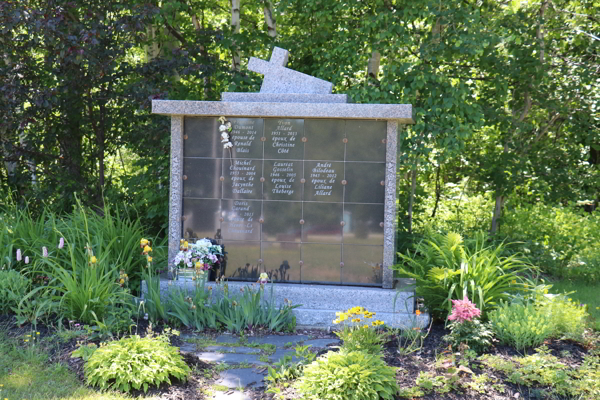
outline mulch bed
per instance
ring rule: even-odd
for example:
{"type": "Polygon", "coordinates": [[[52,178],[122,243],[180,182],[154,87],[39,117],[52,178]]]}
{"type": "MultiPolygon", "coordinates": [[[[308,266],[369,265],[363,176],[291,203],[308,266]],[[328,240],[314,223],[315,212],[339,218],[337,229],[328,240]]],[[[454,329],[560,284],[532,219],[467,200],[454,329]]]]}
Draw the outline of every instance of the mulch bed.
{"type": "MultiPolygon", "coordinates": [[[[384,359],[388,365],[398,367],[397,379],[400,386],[406,388],[414,386],[417,377],[421,371],[429,371],[439,374],[444,371],[435,370],[436,358],[449,353],[447,345],[441,338],[450,332],[444,328],[443,323],[433,323],[421,349],[409,355],[402,355],[397,352],[397,337],[391,337],[384,347],[384,359]]],[[[185,360],[194,372],[187,382],[175,382],[171,387],[165,384],[158,388],[149,389],[147,396],[156,396],[166,400],[182,400],[207,399],[205,392],[213,384],[217,376],[211,364],[200,361],[192,355],[187,354],[185,360]]],[[[420,398],[427,400],[461,400],[465,399],[482,400],[520,399],[535,400],[537,393],[504,381],[504,376],[477,361],[471,361],[469,366],[477,374],[485,373],[504,387],[504,394],[491,388],[484,393],[463,389],[444,394],[432,392],[420,398]]],[[[37,329],[41,338],[51,337],[51,344],[48,348],[51,362],[63,362],[84,382],[83,361],[78,358],[74,359],[70,357],[72,351],[78,347],[81,337],[62,342],[54,336],[55,328],[38,324],[37,329]]],[[[545,343],[553,355],[559,358],[561,362],[573,368],[580,366],[588,350],[578,343],[566,340],[550,340],[545,343]]],[[[32,326],[17,327],[14,317],[9,315],[0,315],[0,328],[7,337],[19,338],[32,332],[32,326]]],[[[508,358],[521,355],[512,348],[498,345],[489,350],[487,354],[498,355],[508,358]]],[[[246,394],[257,400],[280,399],[279,395],[267,394],[262,390],[247,390],[246,394]]],[[[307,330],[296,331],[316,338],[336,338],[333,333],[320,330],[307,330]]],[[[292,400],[301,397],[292,389],[288,388],[281,391],[285,399],[292,400]]],[[[146,321],[139,321],[138,332],[143,337],[149,325],[146,321]]],[[[268,333],[264,331],[247,332],[247,336],[258,336],[268,333]]],[[[208,337],[215,337],[220,333],[215,331],[201,333],[208,337]]],[[[162,332],[164,327],[159,325],[151,328],[156,333],[162,332]]],[[[178,345],[183,342],[179,337],[172,337],[173,344],[178,345]]],[[[461,372],[461,380],[470,381],[470,375],[461,372]]],[[[134,397],[144,393],[133,392],[134,397]]],[[[328,349],[322,349],[319,353],[324,353],[328,349]]],[[[185,331],[181,333],[193,333],[185,331]]]]}

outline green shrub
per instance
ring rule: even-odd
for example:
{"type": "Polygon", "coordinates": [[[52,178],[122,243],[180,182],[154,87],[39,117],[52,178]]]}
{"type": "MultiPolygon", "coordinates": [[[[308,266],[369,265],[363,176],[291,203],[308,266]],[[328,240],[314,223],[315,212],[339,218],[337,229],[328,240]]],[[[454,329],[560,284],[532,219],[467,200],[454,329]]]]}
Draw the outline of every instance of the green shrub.
{"type": "Polygon", "coordinates": [[[465,244],[462,237],[456,233],[449,233],[445,235],[432,234],[416,245],[415,251],[406,254],[398,253],[400,261],[404,263],[393,266],[400,276],[414,278],[416,282],[416,295],[424,298],[425,305],[434,318],[445,319],[452,307],[451,300],[463,299],[466,294],[482,312],[482,318],[486,319],[486,313],[498,306],[501,301],[506,301],[518,294],[528,293],[532,282],[524,278],[524,274],[530,273],[534,267],[515,254],[506,257],[502,255],[505,249],[504,243],[487,246],[487,235],[480,231],[469,245],[465,244]]]}
{"type": "Polygon", "coordinates": [[[590,282],[600,280],[600,262],[597,249],[600,236],[600,213],[596,212],[590,214],[574,207],[554,206],[540,203],[533,205],[522,206],[511,209],[509,204],[503,218],[499,233],[513,241],[523,242],[523,246],[527,251],[531,261],[545,272],[561,277],[568,277],[581,278],[590,282]]]}
{"type": "Polygon", "coordinates": [[[595,283],[600,282],[600,244],[596,243],[596,245],[584,248],[580,252],[570,259],[566,267],[560,272],[563,276],[590,283],[595,283]]]}
{"type": "Polygon", "coordinates": [[[149,385],[159,385],[164,382],[171,384],[171,376],[184,382],[191,371],[184,361],[177,348],[170,345],[168,335],[162,335],[155,337],[150,335],[143,338],[136,335],[105,344],[93,352],[85,364],[84,369],[87,383],[93,386],[98,386],[103,389],[112,388],[127,392],[133,389],[142,389],[147,392],[149,385]]]}
{"type": "Polygon", "coordinates": [[[490,313],[489,317],[494,333],[499,341],[503,343],[514,347],[518,350],[522,350],[542,344],[544,340],[551,336],[554,330],[551,315],[541,310],[531,303],[523,304],[515,302],[511,304],[507,302],[503,302],[500,307],[490,313]]]}
{"type": "Polygon", "coordinates": [[[29,279],[17,271],[11,270],[0,270],[0,314],[8,313],[18,306],[19,302],[21,301],[28,291],[31,283],[29,279]]]}
{"type": "Polygon", "coordinates": [[[539,295],[535,303],[539,307],[540,311],[550,316],[553,328],[552,336],[563,336],[575,340],[582,340],[586,325],[586,321],[588,314],[585,309],[564,294],[559,295],[539,295]]]}
{"type": "Polygon", "coordinates": [[[385,362],[378,356],[358,351],[349,353],[341,352],[330,352],[320,357],[311,364],[305,367],[303,376],[298,381],[297,388],[307,399],[318,400],[365,400],[394,399],[398,391],[395,368],[387,366],[385,362]]]}
{"type": "Polygon", "coordinates": [[[465,344],[471,349],[477,353],[481,353],[492,345],[493,341],[493,334],[491,326],[489,323],[483,323],[478,319],[473,319],[472,321],[456,322],[450,324],[449,326],[451,333],[443,337],[443,339],[451,344],[454,349],[458,349],[461,344],[465,344]]]}

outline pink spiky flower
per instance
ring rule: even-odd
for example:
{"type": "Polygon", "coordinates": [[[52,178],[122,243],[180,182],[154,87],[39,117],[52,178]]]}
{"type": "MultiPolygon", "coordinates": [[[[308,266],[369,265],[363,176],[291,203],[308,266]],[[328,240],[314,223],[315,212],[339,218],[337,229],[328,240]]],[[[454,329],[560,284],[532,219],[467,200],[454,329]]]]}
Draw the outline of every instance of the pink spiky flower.
{"type": "Polygon", "coordinates": [[[463,300],[452,300],[453,306],[451,315],[448,318],[448,320],[453,321],[455,320],[459,322],[470,321],[474,318],[481,316],[481,311],[477,308],[475,304],[470,301],[465,294],[463,300]]]}

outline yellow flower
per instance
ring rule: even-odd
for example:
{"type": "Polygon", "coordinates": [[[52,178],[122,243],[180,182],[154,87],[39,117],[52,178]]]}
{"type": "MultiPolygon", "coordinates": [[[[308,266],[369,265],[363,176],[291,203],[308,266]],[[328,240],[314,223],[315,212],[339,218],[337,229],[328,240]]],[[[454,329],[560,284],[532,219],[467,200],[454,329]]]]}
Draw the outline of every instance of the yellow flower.
{"type": "Polygon", "coordinates": [[[518,282],[516,280],[511,280],[513,281],[510,283],[515,284],[518,282]]]}
{"type": "Polygon", "coordinates": [[[121,283],[119,284],[124,284],[125,281],[122,277],[119,282],[121,283]]]}
{"type": "Polygon", "coordinates": [[[203,267],[203,263],[199,261],[197,263],[196,261],[195,267],[197,268],[201,268],[203,267]]]}
{"type": "Polygon", "coordinates": [[[148,256],[147,259],[148,262],[152,262],[152,257],[148,256]]]}
{"type": "Polygon", "coordinates": [[[31,335],[24,335],[27,337],[31,337],[31,335]]]}
{"type": "Polygon", "coordinates": [[[143,238],[140,241],[140,245],[143,247],[147,245],[148,245],[149,241],[147,239],[143,238]]]}
{"type": "Polygon", "coordinates": [[[421,314],[421,311],[420,310],[416,310],[415,313],[417,316],[421,314]]]}
{"type": "Polygon", "coordinates": [[[355,318],[351,320],[351,321],[356,323],[361,321],[361,319],[359,318],[355,318]]]}
{"type": "Polygon", "coordinates": [[[23,340],[26,342],[27,342],[30,340],[28,339],[23,340]]]}
{"type": "Polygon", "coordinates": [[[339,324],[340,322],[340,320],[336,319],[332,321],[334,325],[335,324],[339,324]]]}
{"type": "Polygon", "coordinates": [[[91,256],[90,261],[91,264],[95,264],[97,261],[97,260],[96,256],[91,256]]]}
{"type": "Polygon", "coordinates": [[[40,335],[40,332],[36,332],[36,335],[40,335]]]}
{"type": "Polygon", "coordinates": [[[548,294],[548,289],[544,289],[544,294],[548,294]]]}
{"type": "Polygon", "coordinates": [[[147,245],[143,248],[143,252],[146,253],[150,253],[152,250],[153,249],[149,246],[147,245]]]}
{"type": "Polygon", "coordinates": [[[372,322],[372,326],[379,326],[384,324],[384,322],[380,320],[377,320],[372,322]]]}

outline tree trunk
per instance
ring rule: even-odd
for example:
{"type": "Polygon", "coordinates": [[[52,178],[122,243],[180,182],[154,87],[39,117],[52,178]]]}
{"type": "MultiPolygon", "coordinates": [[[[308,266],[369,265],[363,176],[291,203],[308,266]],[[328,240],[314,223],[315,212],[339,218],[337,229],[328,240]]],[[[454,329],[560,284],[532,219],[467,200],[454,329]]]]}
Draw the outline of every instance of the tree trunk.
{"type": "Polygon", "coordinates": [[[373,80],[369,79],[369,85],[373,85],[374,81],[378,81],[378,75],[380,64],[380,57],[381,59],[380,53],[376,50],[372,52],[372,53],[368,63],[368,68],[367,75],[368,73],[368,78],[372,78],[373,80]]]}
{"type": "MultiPolygon", "coordinates": [[[[204,100],[210,100],[210,86],[211,82],[209,74],[204,74],[203,80],[204,88],[203,87],[204,96],[204,100]]],[[[204,29],[204,23],[201,25],[195,13],[194,14],[190,8],[190,13],[192,16],[192,21],[194,25],[196,32],[199,32],[204,29]]],[[[200,45],[200,52],[203,57],[208,61],[208,54],[204,45],[200,45]]]]}
{"type": "MultiPolygon", "coordinates": [[[[233,31],[234,36],[240,32],[240,0],[231,0],[231,23],[233,31]]],[[[232,68],[236,71],[240,71],[240,54],[234,38],[232,49],[232,68]]]]}
{"type": "Polygon", "coordinates": [[[413,207],[416,188],[417,172],[418,160],[415,155],[415,161],[413,165],[413,168],[411,172],[411,190],[409,199],[408,216],[408,231],[411,235],[412,233],[413,211],[413,207]]]}
{"type": "Polygon", "coordinates": [[[267,25],[268,35],[273,38],[276,38],[277,34],[275,17],[273,15],[273,6],[271,0],[265,0],[264,5],[263,11],[264,11],[265,22],[267,25]]]}
{"type": "Polygon", "coordinates": [[[432,212],[431,216],[432,220],[435,217],[439,203],[439,202],[441,195],[441,188],[440,177],[441,163],[437,165],[436,178],[436,187],[435,192],[436,198],[434,208],[432,212]]]}
{"type": "Polygon", "coordinates": [[[505,200],[505,196],[500,195],[496,197],[496,200],[495,205],[490,232],[492,235],[496,233],[497,232],[497,228],[498,220],[500,217],[502,212],[503,204],[505,200]]]}

